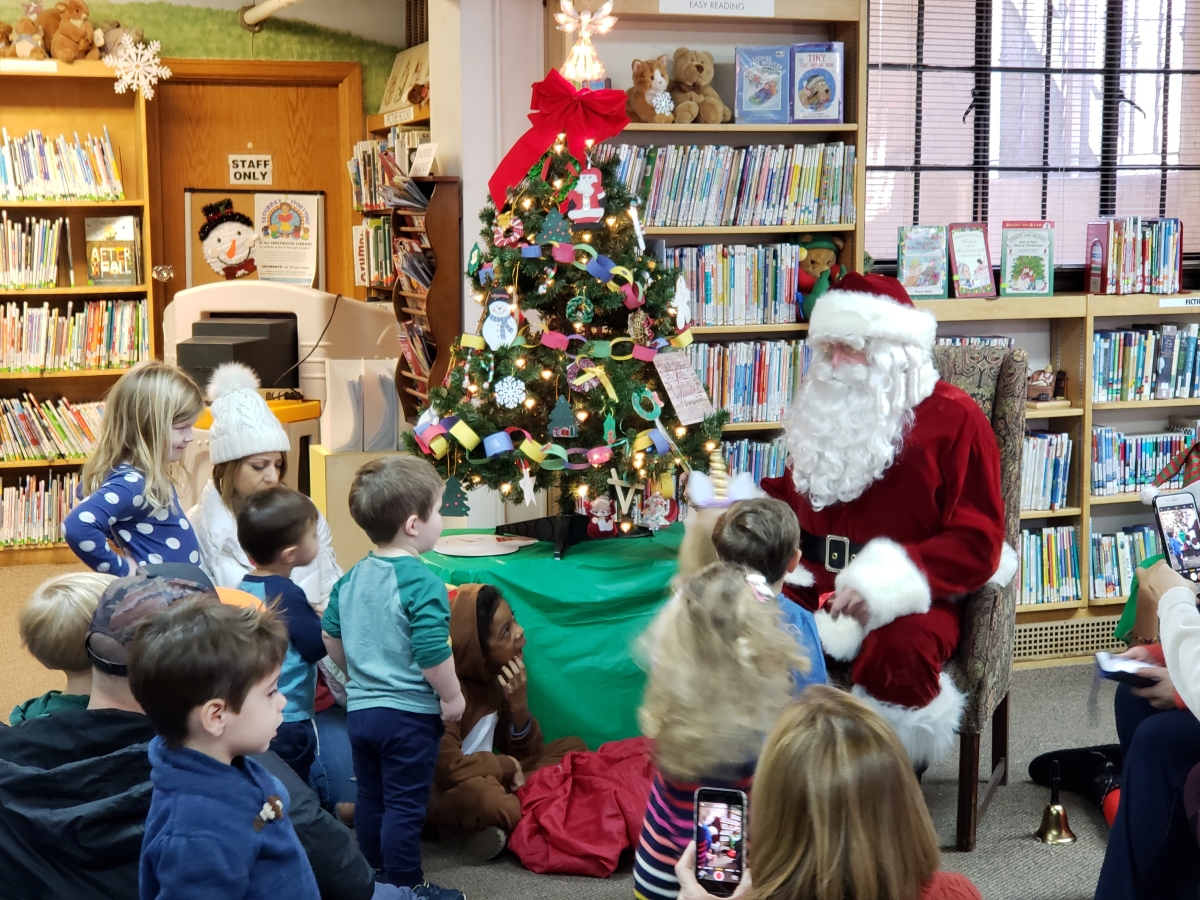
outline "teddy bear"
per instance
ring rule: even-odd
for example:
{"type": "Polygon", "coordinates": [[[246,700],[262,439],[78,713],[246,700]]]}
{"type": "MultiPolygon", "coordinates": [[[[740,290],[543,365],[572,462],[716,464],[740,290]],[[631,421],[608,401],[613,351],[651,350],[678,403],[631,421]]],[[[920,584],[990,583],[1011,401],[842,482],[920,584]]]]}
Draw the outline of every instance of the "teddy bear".
{"type": "Polygon", "coordinates": [[[845,245],[844,239],[836,235],[823,235],[803,234],[800,238],[800,246],[805,253],[799,265],[798,287],[803,296],[802,312],[804,320],[809,320],[814,306],[819,297],[842,277],[842,267],[837,261],[845,245]]]}
{"type": "Polygon", "coordinates": [[[116,19],[98,25],[96,43],[102,58],[117,52],[121,42],[125,35],[129,36],[133,44],[137,45],[143,41],[144,33],[142,28],[127,28],[123,26],[116,19]]]}
{"type": "Polygon", "coordinates": [[[4,56],[11,58],[39,60],[46,58],[41,27],[30,17],[21,17],[16,20],[7,48],[4,52],[4,56]]]}
{"type": "Polygon", "coordinates": [[[674,121],[679,124],[698,122],[704,124],[717,124],[732,121],[732,112],[722,101],[711,85],[714,73],[714,59],[709,51],[694,51],[681,46],[674,53],[673,78],[667,88],[675,104],[674,121]]]}
{"type": "Polygon", "coordinates": [[[13,30],[12,26],[0,21],[0,56],[6,55],[7,50],[11,43],[11,37],[13,30]]]}
{"type": "MultiPolygon", "coordinates": [[[[97,28],[89,21],[90,12],[84,0],[65,0],[55,5],[54,11],[59,17],[57,28],[48,42],[50,55],[60,62],[71,63],[78,59],[100,59],[100,53],[96,43],[97,28]]],[[[103,41],[103,32],[99,31],[100,40],[103,41]]]]}
{"type": "Polygon", "coordinates": [[[633,121],[649,123],[671,123],[675,121],[673,116],[674,102],[667,90],[669,79],[667,75],[668,60],[665,54],[656,59],[644,60],[633,59],[632,64],[633,86],[627,90],[627,114],[633,121]]]}

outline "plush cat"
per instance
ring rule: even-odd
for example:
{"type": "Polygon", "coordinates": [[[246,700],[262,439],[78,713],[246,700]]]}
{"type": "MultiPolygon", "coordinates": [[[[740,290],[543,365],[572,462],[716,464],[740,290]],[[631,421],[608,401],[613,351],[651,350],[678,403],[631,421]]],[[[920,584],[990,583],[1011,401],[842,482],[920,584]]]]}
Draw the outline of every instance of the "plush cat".
{"type": "Polygon", "coordinates": [[[649,123],[670,123],[674,121],[673,114],[674,102],[667,90],[669,79],[667,74],[668,60],[665,54],[656,59],[646,60],[633,60],[632,67],[634,86],[627,90],[627,113],[633,121],[649,123]]]}

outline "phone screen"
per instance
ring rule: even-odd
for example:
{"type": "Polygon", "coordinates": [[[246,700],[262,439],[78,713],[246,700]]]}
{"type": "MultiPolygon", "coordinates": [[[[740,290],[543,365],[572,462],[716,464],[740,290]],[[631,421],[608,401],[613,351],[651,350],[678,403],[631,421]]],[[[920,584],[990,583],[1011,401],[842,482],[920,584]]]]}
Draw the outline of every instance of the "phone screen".
{"type": "Polygon", "coordinates": [[[744,842],[745,796],[740,791],[700,789],[696,797],[695,820],[696,854],[696,878],[706,890],[719,896],[729,896],[742,879],[744,842]]]}
{"type": "Polygon", "coordinates": [[[1193,496],[1188,492],[1155,497],[1154,508],[1163,545],[1163,551],[1173,569],[1194,582],[1200,582],[1200,520],[1193,496]]]}

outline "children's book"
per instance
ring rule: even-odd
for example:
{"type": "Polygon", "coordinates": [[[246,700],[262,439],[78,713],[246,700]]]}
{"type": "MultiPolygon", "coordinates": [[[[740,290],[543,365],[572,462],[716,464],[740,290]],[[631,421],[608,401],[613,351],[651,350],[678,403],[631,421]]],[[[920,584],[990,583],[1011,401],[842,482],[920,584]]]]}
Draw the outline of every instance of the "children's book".
{"type": "Polygon", "coordinates": [[[1000,290],[1001,296],[1051,296],[1053,292],[1054,238],[1053,221],[1004,221],[1002,225],[1000,290]]]}
{"type": "Polygon", "coordinates": [[[785,124],[789,121],[790,49],[787,45],[775,46],[738,47],[735,51],[735,69],[736,91],[734,122],[739,123],[785,124]]]}
{"type": "Polygon", "coordinates": [[[843,119],[843,76],[844,44],[839,42],[792,44],[792,61],[791,122],[796,123],[841,123],[843,119]]]}
{"type": "Polygon", "coordinates": [[[947,246],[947,230],[945,226],[901,226],[898,230],[898,275],[908,294],[915,299],[943,299],[948,297],[947,246]]]}
{"type": "Polygon", "coordinates": [[[85,243],[88,271],[88,284],[96,286],[117,285],[141,285],[140,230],[136,216],[103,217],[84,219],[85,243]]]}
{"type": "Polygon", "coordinates": [[[949,225],[949,248],[951,279],[956,297],[971,297],[992,298],[997,294],[989,252],[987,229],[987,223],[958,223],[949,225]]]}

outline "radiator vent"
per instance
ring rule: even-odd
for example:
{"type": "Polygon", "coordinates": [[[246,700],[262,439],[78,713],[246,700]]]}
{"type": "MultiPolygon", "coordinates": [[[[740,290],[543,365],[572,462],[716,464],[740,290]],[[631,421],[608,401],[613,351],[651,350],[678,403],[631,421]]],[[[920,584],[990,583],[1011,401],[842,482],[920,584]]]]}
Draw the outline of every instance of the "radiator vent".
{"type": "Polygon", "coordinates": [[[1122,650],[1126,646],[1114,638],[1113,633],[1120,616],[1116,615],[1108,617],[1081,618],[1063,622],[1021,623],[1016,624],[1014,661],[1022,661],[1087,656],[1102,650],[1122,650]]]}

